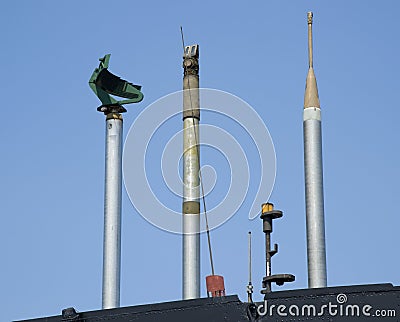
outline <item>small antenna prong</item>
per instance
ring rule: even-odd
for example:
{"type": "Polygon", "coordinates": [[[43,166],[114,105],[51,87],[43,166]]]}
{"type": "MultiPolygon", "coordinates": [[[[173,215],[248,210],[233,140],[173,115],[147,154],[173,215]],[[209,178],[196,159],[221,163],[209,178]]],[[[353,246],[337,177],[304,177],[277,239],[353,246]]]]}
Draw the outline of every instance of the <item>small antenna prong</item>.
{"type": "Polygon", "coordinates": [[[308,43],[309,63],[309,67],[312,68],[313,68],[313,55],[312,36],[312,30],[313,18],[313,14],[312,12],[308,12],[307,14],[308,28],[308,43]]]}
{"type": "Polygon", "coordinates": [[[251,231],[249,231],[248,234],[248,256],[249,274],[249,284],[251,284],[252,280],[252,262],[251,245],[251,231]]]}
{"type": "Polygon", "coordinates": [[[181,38],[182,39],[183,53],[185,52],[185,46],[184,37],[183,28],[184,27],[180,26],[181,38]]]}
{"type": "Polygon", "coordinates": [[[313,38],[312,34],[313,16],[313,12],[307,12],[308,36],[308,54],[309,66],[306,83],[306,89],[304,99],[304,108],[313,107],[320,108],[320,104],[318,94],[317,84],[316,79],[313,68],[313,38]]]}

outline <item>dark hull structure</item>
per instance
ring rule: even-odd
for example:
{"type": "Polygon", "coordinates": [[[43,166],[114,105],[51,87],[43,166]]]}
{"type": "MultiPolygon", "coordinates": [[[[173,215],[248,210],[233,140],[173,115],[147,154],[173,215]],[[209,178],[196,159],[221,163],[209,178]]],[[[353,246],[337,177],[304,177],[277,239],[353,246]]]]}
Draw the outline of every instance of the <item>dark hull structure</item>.
{"type": "Polygon", "coordinates": [[[271,292],[263,303],[251,303],[241,302],[236,295],[195,299],[127,307],[78,313],[73,308],[65,309],[60,316],[47,317],[24,321],[37,322],[67,322],[78,321],[82,322],[109,321],[117,322],[136,321],[150,322],[161,321],[188,321],[193,322],[208,321],[212,322],[229,321],[360,321],[400,321],[400,287],[389,284],[349,286],[271,292]]]}

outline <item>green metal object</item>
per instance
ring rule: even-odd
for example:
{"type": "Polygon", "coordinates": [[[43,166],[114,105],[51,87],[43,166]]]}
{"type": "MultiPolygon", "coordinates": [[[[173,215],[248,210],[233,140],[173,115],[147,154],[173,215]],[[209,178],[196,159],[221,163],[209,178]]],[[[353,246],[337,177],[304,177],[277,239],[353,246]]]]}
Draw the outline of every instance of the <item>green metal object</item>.
{"type": "Polygon", "coordinates": [[[97,110],[105,113],[105,114],[113,112],[122,113],[127,111],[122,105],[124,104],[137,103],[143,100],[143,94],[141,91],[141,86],[132,84],[109,72],[108,68],[110,57],[110,53],[99,59],[100,63],[98,68],[95,69],[89,81],[89,85],[93,91],[100,100],[102,104],[97,110]],[[114,95],[119,97],[126,98],[125,100],[118,100],[110,95],[114,95]]]}

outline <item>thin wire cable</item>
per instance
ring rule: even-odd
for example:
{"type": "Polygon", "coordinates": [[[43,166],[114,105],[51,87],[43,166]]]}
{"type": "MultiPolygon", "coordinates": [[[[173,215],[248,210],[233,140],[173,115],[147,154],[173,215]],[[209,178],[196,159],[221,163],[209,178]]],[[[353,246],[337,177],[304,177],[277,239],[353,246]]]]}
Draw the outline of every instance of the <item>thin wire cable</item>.
{"type": "MultiPolygon", "coordinates": [[[[198,162],[199,166],[199,175],[201,192],[202,196],[202,200],[205,218],[207,239],[209,252],[212,275],[215,275],[213,258],[210,233],[208,221],[207,211],[205,197],[201,168],[200,165],[200,156],[199,141],[197,137],[196,130],[196,124],[194,120],[194,111],[192,102],[190,81],[187,77],[187,81],[189,92],[189,98],[192,117],[193,127],[196,146],[198,162]]],[[[184,54],[185,52],[185,47],[183,30],[181,25],[181,34],[183,49],[184,54]]]]}

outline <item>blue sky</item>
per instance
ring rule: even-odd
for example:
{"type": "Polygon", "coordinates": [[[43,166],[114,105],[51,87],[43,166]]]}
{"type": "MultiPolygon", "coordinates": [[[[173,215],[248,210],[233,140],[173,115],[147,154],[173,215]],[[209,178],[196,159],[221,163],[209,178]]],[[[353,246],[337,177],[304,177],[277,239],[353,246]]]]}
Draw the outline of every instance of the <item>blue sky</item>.
{"type": "MultiPolygon", "coordinates": [[[[273,273],[295,273],[296,282],[283,288],[307,288],[302,123],[302,107],[307,66],[307,11],[314,11],[314,65],[318,83],[323,119],[323,139],[328,278],[329,286],[389,282],[399,286],[397,246],[399,242],[398,228],[400,224],[398,203],[400,173],[398,143],[400,48],[398,40],[400,4],[396,1],[255,1],[251,3],[223,1],[116,2],[96,1],[9,1],[3,4],[0,22],[1,45],[0,56],[2,64],[0,86],[2,92],[1,165],[0,285],[1,319],[5,321],[60,314],[63,308],[73,306],[82,312],[101,308],[104,154],[104,116],[96,111],[99,102],[86,84],[100,56],[111,52],[110,69],[118,75],[142,85],[145,98],[142,103],[130,107],[124,117],[125,135],[140,111],[159,98],[182,88],[182,51],[179,26],[184,26],[186,43],[200,43],[200,83],[202,87],[224,90],[240,97],[255,109],[267,125],[275,146],[277,162],[276,183],[270,200],[285,214],[275,225],[273,240],[280,244],[280,253],[274,257],[273,273]]],[[[138,215],[124,191],[123,200],[122,272],[121,302],[122,306],[181,299],[181,237],[155,228],[138,215]]],[[[253,284],[258,295],[264,270],[263,236],[259,219],[248,221],[248,203],[244,205],[228,222],[212,232],[216,273],[224,275],[227,294],[237,294],[244,301],[247,278],[247,231],[253,231],[253,284]]],[[[202,281],[210,273],[205,236],[202,236],[202,281]]]]}

